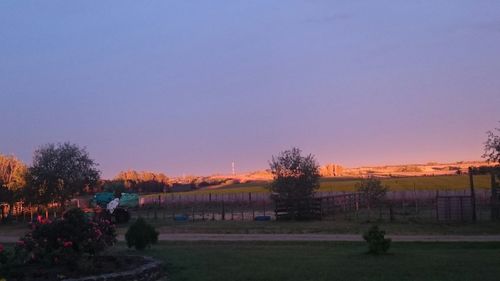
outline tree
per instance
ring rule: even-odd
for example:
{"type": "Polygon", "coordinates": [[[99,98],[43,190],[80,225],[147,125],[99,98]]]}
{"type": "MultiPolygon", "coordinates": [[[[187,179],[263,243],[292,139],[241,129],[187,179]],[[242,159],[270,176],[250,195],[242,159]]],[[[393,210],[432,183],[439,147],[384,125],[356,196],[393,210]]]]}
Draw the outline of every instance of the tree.
{"type": "MultiPolygon", "coordinates": [[[[10,214],[13,210],[12,206],[15,202],[20,196],[22,188],[24,187],[26,183],[25,178],[27,170],[27,166],[20,160],[13,156],[6,156],[0,154],[0,203],[5,202],[10,205],[9,212],[10,214]]],[[[2,217],[6,214],[2,213],[2,217]]]]}
{"type": "Polygon", "coordinates": [[[0,180],[3,184],[2,186],[10,190],[18,190],[25,186],[25,175],[27,171],[27,166],[20,160],[13,156],[7,156],[0,154],[0,180]]]}
{"type": "Polygon", "coordinates": [[[168,188],[170,180],[165,174],[161,173],[157,173],[145,171],[140,172],[132,170],[127,171],[122,171],[115,177],[115,181],[122,181],[125,185],[126,188],[132,190],[136,192],[162,192],[168,188]]]}
{"type": "Polygon", "coordinates": [[[58,202],[63,206],[66,201],[74,196],[83,192],[85,187],[96,184],[99,180],[100,172],[97,168],[97,164],[90,158],[88,153],[85,148],[81,148],[76,145],[68,143],[58,144],[50,144],[45,145],[36,150],[34,154],[33,164],[28,171],[28,184],[26,190],[26,199],[34,203],[43,204],[58,202]]]}
{"type": "Polygon", "coordinates": [[[366,199],[368,204],[368,208],[373,207],[381,203],[387,192],[388,188],[382,185],[380,180],[371,176],[361,181],[361,182],[356,184],[356,188],[358,192],[360,192],[364,195],[366,199]]]}
{"type": "MultiPolygon", "coordinates": [[[[314,197],[314,193],[319,187],[319,166],[313,155],[302,156],[299,148],[294,148],[281,152],[277,157],[273,156],[270,165],[271,171],[274,177],[269,189],[273,192],[273,198],[277,201],[283,202],[288,208],[297,211],[298,204],[305,201],[308,201],[314,197]]],[[[293,217],[302,215],[298,213],[292,215],[293,217]]]]}
{"type": "MultiPolygon", "coordinates": [[[[483,158],[487,159],[488,162],[496,162],[500,165],[500,136],[495,134],[493,131],[488,131],[487,134],[487,141],[485,142],[483,158]]],[[[500,128],[495,128],[495,131],[500,132],[500,128]]]]}
{"type": "Polygon", "coordinates": [[[127,190],[124,182],[120,180],[111,180],[113,181],[108,181],[104,183],[103,190],[106,192],[110,192],[115,194],[115,197],[118,197],[123,193],[127,192],[127,190]]]}

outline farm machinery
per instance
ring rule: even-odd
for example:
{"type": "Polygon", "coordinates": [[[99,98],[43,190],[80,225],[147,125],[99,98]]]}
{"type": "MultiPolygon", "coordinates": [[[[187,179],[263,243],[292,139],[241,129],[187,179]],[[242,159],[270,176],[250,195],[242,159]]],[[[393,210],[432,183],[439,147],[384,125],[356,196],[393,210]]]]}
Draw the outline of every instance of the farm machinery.
{"type": "Polygon", "coordinates": [[[135,208],[139,206],[139,198],[138,194],[134,193],[122,193],[115,197],[115,193],[109,192],[102,192],[94,195],[91,201],[90,199],[88,212],[94,213],[94,215],[105,216],[116,223],[125,223],[129,221],[131,216],[130,213],[130,209],[135,208]]]}

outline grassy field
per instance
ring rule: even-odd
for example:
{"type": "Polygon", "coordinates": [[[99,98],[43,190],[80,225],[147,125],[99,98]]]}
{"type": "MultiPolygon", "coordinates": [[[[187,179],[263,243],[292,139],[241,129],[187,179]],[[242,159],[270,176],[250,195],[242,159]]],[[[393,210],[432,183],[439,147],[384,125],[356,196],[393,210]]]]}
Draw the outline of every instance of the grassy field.
{"type": "MultiPolygon", "coordinates": [[[[460,190],[469,188],[469,179],[468,175],[451,175],[449,176],[432,176],[418,177],[392,178],[382,179],[382,183],[388,187],[390,191],[416,190],[460,190]]],[[[188,194],[197,194],[238,193],[242,192],[246,193],[253,192],[251,193],[268,192],[266,188],[268,183],[260,181],[254,182],[238,184],[233,184],[213,189],[202,189],[184,193],[188,194]]],[[[343,191],[347,192],[354,191],[360,179],[344,178],[321,178],[320,183],[320,191],[343,191]]],[[[475,187],[479,189],[489,189],[490,185],[489,176],[485,175],[475,176],[475,187]]]]}
{"type": "MultiPolygon", "coordinates": [[[[407,190],[448,190],[465,189],[469,188],[469,175],[452,175],[450,176],[437,176],[415,177],[382,179],[382,183],[392,191],[407,190]]],[[[333,178],[325,178],[321,180],[320,190],[325,191],[354,191],[356,183],[360,180],[345,180],[333,178]]],[[[490,181],[489,176],[484,176],[475,176],[474,179],[475,187],[479,189],[490,189],[490,181]]]]}
{"type": "MultiPolygon", "coordinates": [[[[448,234],[465,235],[500,234],[500,222],[495,222],[483,221],[475,223],[461,224],[462,223],[450,224],[438,223],[434,221],[419,222],[415,221],[398,222],[376,221],[369,222],[343,219],[316,221],[286,221],[282,222],[274,221],[263,222],[253,221],[206,221],[184,222],[176,222],[172,220],[157,220],[149,219],[148,222],[155,226],[162,233],[184,233],[249,234],[261,233],[266,234],[312,234],[316,233],[347,234],[360,234],[365,232],[372,224],[376,223],[390,235],[419,235],[448,234]]],[[[19,237],[29,230],[25,223],[16,223],[11,225],[0,225],[0,236],[10,236],[19,237]]],[[[119,234],[124,234],[132,222],[124,225],[120,225],[117,230],[119,234]]]]}
{"type": "MultiPolygon", "coordinates": [[[[500,243],[394,243],[388,255],[378,256],[365,255],[366,245],[362,243],[316,242],[171,242],[160,243],[142,254],[153,256],[165,262],[170,281],[196,280],[200,281],[219,280],[245,281],[256,280],[318,281],[325,280],[368,280],[372,281],[379,280],[389,281],[394,280],[426,280],[456,281],[461,280],[499,280],[500,272],[500,243]]],[[[120,247],[117,252],[136,253],[120,247]]]]}

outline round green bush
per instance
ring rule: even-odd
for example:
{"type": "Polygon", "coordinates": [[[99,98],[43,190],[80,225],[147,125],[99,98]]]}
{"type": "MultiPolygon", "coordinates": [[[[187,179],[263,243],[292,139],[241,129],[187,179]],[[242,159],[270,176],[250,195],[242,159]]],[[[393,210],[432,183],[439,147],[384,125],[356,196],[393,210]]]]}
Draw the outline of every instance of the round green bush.
{"type": "Polygon", "coordinates": [[[378,226],[375,225],[370,228],[368,232],[363,235],[363,237],[368,244],[368,253],[371,254],[377,255],[386,253],[390,247],[391,243],[391,239],[387,238],[385,238],[385,231],[381,230],[380,230],[378,226]]]}
{"type": "Polygon", "coordinates": [[[125,235],[126,240],[128,248],[134,247],[138,250],[144,250],[145,248],[157,243],[159,234],[153,226],[149,224],[142,218],[139,218],[130,226],[125,235]]]}

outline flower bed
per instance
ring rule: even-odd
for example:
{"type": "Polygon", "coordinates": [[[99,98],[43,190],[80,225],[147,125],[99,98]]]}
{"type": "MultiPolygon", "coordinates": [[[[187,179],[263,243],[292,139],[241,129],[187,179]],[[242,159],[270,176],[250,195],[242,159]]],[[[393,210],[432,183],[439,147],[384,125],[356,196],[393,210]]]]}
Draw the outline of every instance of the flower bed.
{"type": "MultiPolygon", "coordinates": [[[[147,257],[134,257],[142,259],[142,265],[137,265],[129,264],[126,268],[134,268],[133,270],[129,270],[105,274],[96,275],[79,278],[65,279],[61,281],[122,281],[126,280],[143,281],[157,281],[164,276],[161,263],[151,258],[147,257]]],[[[165,278],[161,280],[166,280],[165,278]]]]}
{"type": "Polygon", "coordinates": [[[37,280],[80,281],[84,280],[89,281],[93,280],[106,281],[131,280],[146,281],[156,281],[163,275],[162,270],[161,263],[156,261],[151,258],[139,256],[100,256],[88,261],[84,261],[84,263],[79,270],[73,270],[65,266],[41,266],[37,264],[30,264],[13,267],[12,272],[7,280],[14,280],[33,281],[37,280]]]}
{"type": "Polygon", "coordinates": [[[104,251],[116,243],[116,233],[115,226],[104,216],[90,218],[80,209],[73,209],[66,212],[63,217],[53,221],[41,220],[32,225],[32,229],[18,241],[12,250],[6,250],[0,244],[0,279],[25,281],[44,280],[93,280],[108,281],[128,280],[153,281],[158,279],[161,275],[161,267],[159,263],[151,259],[140,256],[101,256],[104,251]]]}

